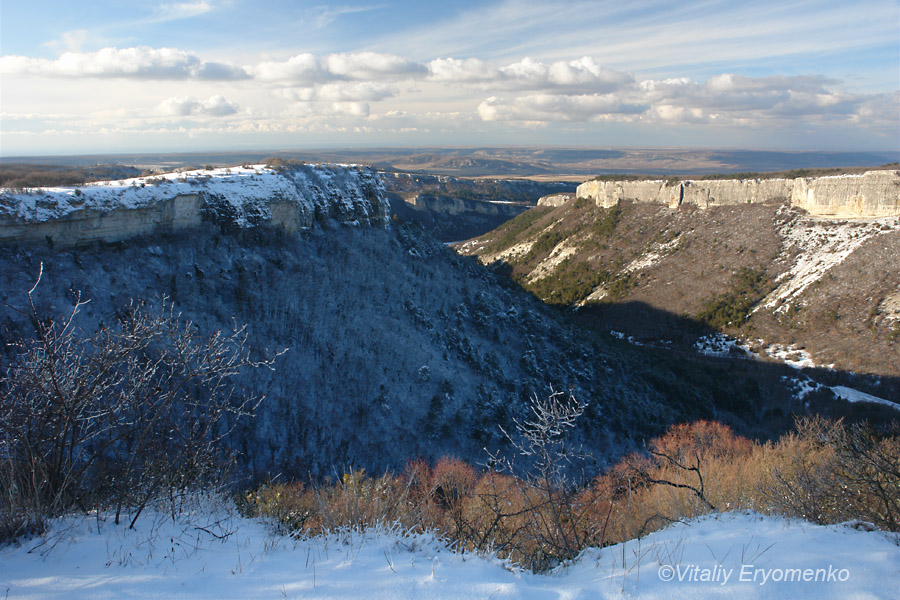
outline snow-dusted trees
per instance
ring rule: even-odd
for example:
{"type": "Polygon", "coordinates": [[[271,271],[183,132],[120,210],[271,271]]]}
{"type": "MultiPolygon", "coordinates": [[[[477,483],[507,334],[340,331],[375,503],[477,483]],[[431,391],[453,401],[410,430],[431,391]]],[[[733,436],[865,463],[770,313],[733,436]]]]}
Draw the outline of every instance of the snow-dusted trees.
{"type": "Polygon", "coordinates": [[[156,310],[137,303],[119,316],[116,328],[103,328],[91,336],[81,336],[73,323],[83,303],[79,299],[67,317],[52,321],[39,314],[32,299],[34,288],[28,292],[29,312],[35,330],[35,338],[20,343],[17,353],[0,376],[0,516],[0,536],[9,538],[28,528],[40,527],[42,518],[72,509],[115,508],[118,519],[122,510],[130,511],[133,524],[148,501],[160,495],[174,496],[206,485],[221,476],[226,457],[219,444],[239,416],[251,412],[259,400],[236,391],[229,380],[245,367],[271,366],[273,358],[252,359],[245,345],[246,336],[240,327],[229,333],[218,331],[205,339],[200,337],[191,323],[182,321],[165,299],[156,310]]]}

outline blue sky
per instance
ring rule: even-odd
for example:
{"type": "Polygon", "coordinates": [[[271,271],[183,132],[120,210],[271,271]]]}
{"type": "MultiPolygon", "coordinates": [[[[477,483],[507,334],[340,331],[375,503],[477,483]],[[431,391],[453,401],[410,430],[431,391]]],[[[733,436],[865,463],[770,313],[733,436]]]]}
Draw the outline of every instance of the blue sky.
{"type": "Polygon", "coordinates": [[[4,155],[344,146],[460,145],[664,146],[843,150],[900,148],[900,3],[896,0],[829,1],[665,2],[655,0],[571,2],[496,1],[470,2],[252,2],[241,0],[162,2],[95,1],[87,3],[7,0],[0,5],[0,153],[4,155]]]}

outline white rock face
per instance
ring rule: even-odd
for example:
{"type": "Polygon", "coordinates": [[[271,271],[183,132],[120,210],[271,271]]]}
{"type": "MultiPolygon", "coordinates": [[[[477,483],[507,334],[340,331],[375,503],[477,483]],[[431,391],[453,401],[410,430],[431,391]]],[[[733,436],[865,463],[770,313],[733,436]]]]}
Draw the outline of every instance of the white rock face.
{"type": "Polygon", "coordinates": [[[661,180],[643,181],[588,181],[577,187],[577,196],[593,199],[598,206],[606,208],[615,206],[623,200],[661,204],[674,208],[682,204],[692,204],[704,209],[712,206],[760,203],[777,201],[791,204],[805,210],[812,216],[846,218],[900,216],[900,171],[871,171],[863,174],[831,177],[784,179],[771,179],[691,180],[670,184],[661,180]]]}
{"type": "Polygon", "coordinates": [[[556,194],[540,197],[537,202],[537,206],[558,207],[575,198],[575,195],[570,193],[564,193],[562,194],[556,194]]]}
{"type": "Polygon", "coordinates": [[[862,217],[883,217],[900,215],[900,171],[870,171],[861,175],[812,178],[799,178],[795,180],[791,200],[792,204],[806,210],[811,214],[822,216],[845,218],[862,217]]]}
{"type": "Polygon", "coordinates": [[[95,241],[116,241],[159,230],[174,230],[200,226],[207,223],[224,227],[244,228],[265,226],[294,231],[310,227],[317,221],[332,220],[381,226],[387,225],[389,208],[382,181],[373,170],[354,166],[304,165],[276,170],[260,165],[186,172],[116,181],[100,182],[76,188],[39,188],[22,191],[0,189],[0,243],[18,240],[46,240],[64,246],[95,241]]]}

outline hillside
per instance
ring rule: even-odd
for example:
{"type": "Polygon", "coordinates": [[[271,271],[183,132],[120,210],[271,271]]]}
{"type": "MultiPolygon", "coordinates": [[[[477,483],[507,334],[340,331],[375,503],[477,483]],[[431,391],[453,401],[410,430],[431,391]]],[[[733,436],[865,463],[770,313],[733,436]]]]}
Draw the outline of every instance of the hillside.
{"type": "MultiPolygon", "coordinates": [[[[43,277],[34,295],[40,315],[56,318],[70,309],[74,289],[91,302],[80,309],[75,325],[86,332],[115,323],[133,298],[159,305],[163,295],[205,335],[236,323],[247,325],[253,349],[288,349],[271,372],[254,372],[241,378],[242,386],[267,398],[233,442],[247,466],[262,472],[326,475],[339,464],[378,469],[403,464],[409,457],[451,454],[477,461],[502,443],[500,429],[524,414],[526,399],[554,388],[570,390],[590,405],[578,435],[599,465],[615,458],[675,422],[716,417],[751,435],[765,437],[790,427],[792,412],[807,410],[782,382],[783,371],[736,373],[714,362],[691,362],[586,331],[472,259],[459,256],[414,224],[388,227],[382,187],[369,184],[370,171],[351,168],[306,166],[285,173],[252,166],[242,171],[172,176],[179,181],[152,186],[143,181],[84,188],[80,196],[72,189],[44,190],[28,195],[5,195],[0,266],[5,275],[0,314],[3,347],[32,333],[28,318],[19,313],[43,263],[43,277]],[[325,178],[334,187],[328,192],[315,178],[325,178]],[[269,189],[281,190],[265,201],[269,189]]],[[[820,395],[824,404],[814,402],[814,410],[828,410],[828,395],[820,395]]]]}
{"type": "Polygon", "coordinates": [[[488,232],[536,204],[539,199],[549,194],[574,192],[575,184],[560,182],[537,182],[524,179],[465,179],[446,176],[438,176],[407,173],[388,172],[380,174],[385,183],[386,198],[390,201],[392,214],[398,222],[414,221],[420,224],[440,241],[448,242],[466,239],[488,232]]]}
{"type": "Polygon", "coordinates": [[[900,251],[900,220],[896,217],[839,220],[816,218],[781,201],[703,207],[686,203],[674,208],[657,203],[623,200],[606,209],[584,196],[559,206],[537,206],[493,232],[459,245],[460,253],[477,256],[484,264],[501,263],[522,286],[550,303],[580,307],[576,315],[596,328],[641,342],[687,352],[700,351],[745,357],[747,352],[727,345],[704,343],[698,339],[718,330],[740,339],[758,358],[789,359],[796,365],[829,367],[817,375],[830,381],[843,371],[873,375],[867,391],[895,401],[900,397],[896,379],[900,373],[900,314],[897,310],[900,276],[896,266],[900,251]]]}

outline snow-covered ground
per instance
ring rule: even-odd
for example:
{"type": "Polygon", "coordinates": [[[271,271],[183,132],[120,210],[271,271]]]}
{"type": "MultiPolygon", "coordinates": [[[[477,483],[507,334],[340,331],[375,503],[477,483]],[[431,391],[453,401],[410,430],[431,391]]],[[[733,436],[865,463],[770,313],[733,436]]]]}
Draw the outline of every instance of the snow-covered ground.
{"type": "Polygon", "coordinates": [[[737,356],[745,358],[758,358],[758,356],[750,351],[749,346],[743,341],[721,333],[702,336],[694,343],[694,347],[697,352],[704,355],[713,356],[737,356]]]}
{"type": "Polygon", "coordinates": [[[785,312],[799,295],[831,269],[841,263],[866,241],[883,233],[900,229],[900,220],[895,217],[849,221],[834,221],[810,218],[802,218],[787,221],[781,229],[784,240],[784,253],[797,248],[800,252],[791,268],[777,279],[779,286],[761,302],[755,310],[762,308],[776,308],[776,312],[785,312]]]}
{"type": "Polygon", "coordinates": [[[820,390],[829,390],[837,397],[851,403],[862,402],[880,404],[896,410],[900,411],[900,404],[845,386],[827,386],[814,381],[802,375],[799,377],[791,378],[783,377],[784,382],[791,387],[795,396],[799,399],[803,399],[812,392],[820,390]]]}
{"type": "MultiPolygon", "coordinates": [[[[792,345],[770,344],[764,348],[764,352],[769,356],[797,369],[808,368],[813,368],[817,366],[807,350],[792,345]]],[[[827,368],[833,368],[832,364],[827,368]]]]}
{"type": "Polygon", "coordinates": [[[343,203],[349,207],[354,201],[367,196],[367,186],[372,190],[383,190],[383,184],[374,171],[352,165],[300,165],[283,171],[258,164],[252,165],[176,172],[121,180],[93,182],[82,186],[34,188],[23,190],[0,189],[0,216],[10,217],[27,222],[38,222],[63,217],[76,211],[87,210],[108,211],[122,208],[131,209],[146,207],[177,196],[202,192],[225,199],[235,207],[278,199],[311,206],[327,201],[343,203]]]}
{"type": "Polygon", "coordinates": [[[221,513],[195,522],[174,522],[158,514],[140,519],[136,530],[89,518],[67,519],[55,523],[48,540],[33,540],[0,550],[0,594],[10,598],[294,598],[458,598],[589,599],[606,598],[730,598],[855,599],[896,598],[900,583],[900,549],[897,536],[850,524],[826,527],[750,513],[728,513],[677,524],[639,540],[598,550],[589,548],[576,562],[544,576],[522,571],[498,559],[452,552],[432,535],[407,535],[382,529],[301,540],[275,535],[261,522],[221,513]]]}
{"type": "Polygon", "coordinates": [[[881,404],[895,409],[900,410],[900,404],[874,396],[846,386],[832,386],[830,389],[839,397],[849,402],[865,402],[881,404]]]}

